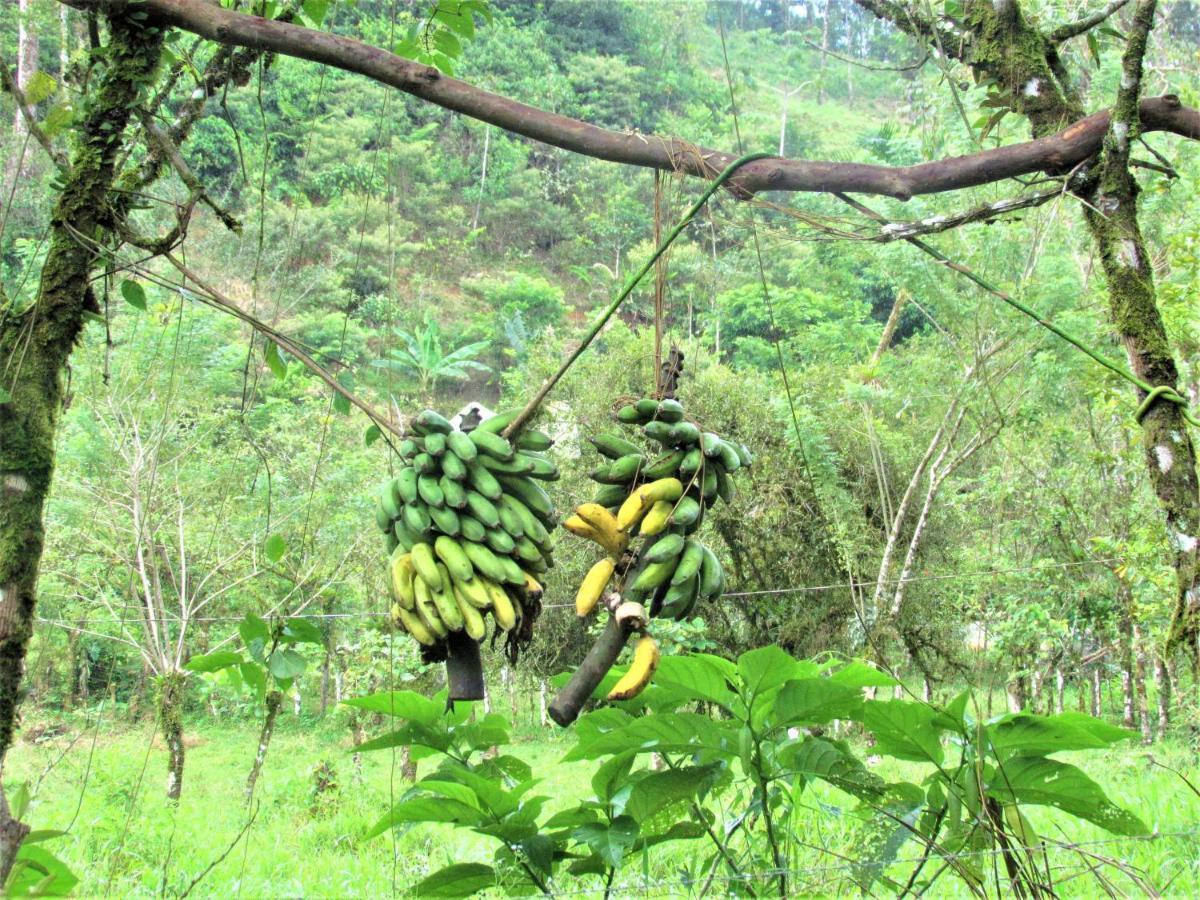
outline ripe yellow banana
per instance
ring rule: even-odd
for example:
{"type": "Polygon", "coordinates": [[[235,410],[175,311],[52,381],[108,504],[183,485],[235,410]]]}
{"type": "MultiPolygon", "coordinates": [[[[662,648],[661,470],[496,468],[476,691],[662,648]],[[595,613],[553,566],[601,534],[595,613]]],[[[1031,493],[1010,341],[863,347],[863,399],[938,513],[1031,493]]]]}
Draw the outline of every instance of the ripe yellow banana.
{"type": "Polygon", "coordinates": [[[582,581],[578,590],[575,602],[576,611],[578,616],[583,617],[591,613],[596,606],[613,574],[615,566],[612,558],[604,558],[593,565],[582,581]]]}
{"type": "Polygon", "coordinates": [[[486,634],[486,626],[480,612],[465,594],[462,583],[454,582],[453,588],[454,597],[464,624],[464,632],[475,641],[481,640],[486,634]]]}
{"type": "Polygon", "coordinates": [[[655,502],[642,520],[639,530],[641,534],[653,536],[662,532],[667,526],[675,506],[671,501],[661,500],[655,502]]]}
{"type": "Polygon", "coordinates": [[[563,527],[575,535],[586,538],[604,546],[604,540],[597,530],[579,515],[572,515],[563,522],[563,527]]]}
{"type": "Polygon", "coordinates": [[[616,517],[606,508],[598,503],[589,502],[580,505],[575,511],[578,517],[582,518],[600,537],[600,543],[615,557],[619,557],[627,545],[629,537],[618,528],[616,517]]]}
{"type": "Polygon", "coordinates": [[[527,596],[531,599],[537,599],[541,597],[544,591],[543,587],[533,575],[526,571],[523,571],[525,579],[525,589],[527,596]]]}
{"type": "Polygon", "coordinates": [[[638,488],[627,498],[618,511],[617,522],[619,529],[626,532],[639,522],[652,506],[659,501],[675,502],[682,496],[683,486],[678,478],[668,477],[645,484],[638,488]]]}
{"type": "Polygon", "coordinates": [[[504,588],[498,585],[493,585],[494,590],[489,589],[492,599],[492,612],[498,626],[506,632],[517,626],[518,616],[515,607],[504,588]]]}
{"type": "Polygon", "coordinates": [[[413,582],[415,571],[410,555],[406,553],[393,556],[390,568],[390,585],[392,598],[406,610],[411,611],[415,609],[415,591],[413,582]]]}
{"type": "Polygon", "coordinates": [[[427,646],[432,646],[437,642],[437,638],[434,634],[417,615],[403,608],[398,603],[393,605],[392,610],[393,618],[397,622],[420,643],[427,646]]]}
{"type": "Polygon", "coordinates": [[[619,680],[607,696],[610,701],[631,699],[640,694],[649,683],[657,667],[659,659],[659,651],[657,643],[648,635],[642,635],[635,649],[633,661],[625,675],[619,680]]]}
{"type": "Polygon", "coordinates": [[[414,581],[416,604],[416,611],[421,622],[438,638],[443,638],[447,636],[448,630],[440,618],[432,596],[431,590],[423,577],[416,577],[414,581]]]}

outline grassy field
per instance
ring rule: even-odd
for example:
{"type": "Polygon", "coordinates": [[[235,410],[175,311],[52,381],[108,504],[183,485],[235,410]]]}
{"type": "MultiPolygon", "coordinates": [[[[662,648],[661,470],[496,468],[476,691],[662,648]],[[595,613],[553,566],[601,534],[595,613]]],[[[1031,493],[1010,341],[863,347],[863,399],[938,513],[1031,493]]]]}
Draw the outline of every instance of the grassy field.
{"type": "MultiPolygon", "coordinates": [[[[164,800],[165,749],[150,742],[151,726],[101,721],[99,729],[85,730],[85,719],[69,720],[67,734],[37,743],[22,741],[12,754],[6,781],[40,781],[29,817],[36,829],[69,829],[69,834],[50,845],[80,877],[79,895],[132,897],[182,894],[207,867],[213,867],[191,891],[192,897],[363,896],[402,893],[424,874],[449,862],[488,861],[494,848],[489,840],[442,826],[421,826],[400,836],[363,840],[361,836],[404,788],[389,751],[363,755],[360,778],[351,759],[348,731],[334,717],[322,723],[286,714],[277,732],[258,790],[259,809],[245,841],[226,853],[248,819],[241,791],[258,736],[252,722],[192,721],[183,797],[177,808],[164,800]],[[324,761],[333,766],[337,787],[315,801],[313,770],[324,761]]],[[[1093,858],[1059,850],[1049,855],[1061,896],[1096,896],[1102,892],[1094,878],[1065,876],[1110,858],[1136,868],[1166,896],[1200,895],[1200,835],[1170,836],[1172,832],[1200,830],[1200,800],[1178,777],[1151,763],[1151,759],[1181,770],[1200,785],[1196,757],[1175,744],[1150,748],[1131,747],[1074,758],[1120,803],[1138,814],[1163,836],[1150,840],[1116,842],[1103,830],[1039,808],[1028,811],[1038,831],[1078,843],[1093,858]]],[[[520,736],[509,749],[529,762],[543,780],[536,791],[554,799],[549,808],[559,808],[588,792],[589,766],[560,762],[573,742],[555,731],[520,736]]],[[[794,824],[800,842],[852,855],[846,797],[826,788],[806,793],[794,824]]],[[[677,880],[680,867],[709,849],[697,842],[660,847],[648,860],[632,860],[620,878],[623,896],[688,894],[677,880]]],[[[855,892],[842,858],[798,845],[792,861],[795,892],[813,895],[855,892]]],[[[930,892],[939,896],[968,896],[961,883],[947,876],[930,892]]],[[[1121,893],[1142,894],[1126,876],[1110,868],[1107,874],[1121,893]]],[[[567,893],[594,886],[595,880],[561,884],[567,893]]],[[[900,857],[915,857],[921,848],[910,842],[900,857]]],[[[910,867],[897,867],[894,873],[905,879],[910,867]]]]}

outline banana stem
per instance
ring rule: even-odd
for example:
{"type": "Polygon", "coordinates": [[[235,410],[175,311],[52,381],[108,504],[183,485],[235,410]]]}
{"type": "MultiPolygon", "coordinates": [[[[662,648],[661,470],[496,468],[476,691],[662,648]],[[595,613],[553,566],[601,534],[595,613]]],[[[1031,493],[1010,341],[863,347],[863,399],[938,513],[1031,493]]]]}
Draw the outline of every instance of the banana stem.
{"type": "Polygon", "coordinates": [[[460,631],[456,631],[449,634],[446,665],[448,692],[448,700],[452,702],[460,700],[471,701],[484,699],[485,687],[479,647],[479,643],[460,631]]]}
{"type": "Polygon", "coordinates": [[[587,701],[616,661],[633,630],[632,623],[625,625],[618,623],[615,616],[610,615],[606,626],[587,655],[551,703],[548,711],[551,718],[560,726],[567,727],[575,721],[587,701]]]}

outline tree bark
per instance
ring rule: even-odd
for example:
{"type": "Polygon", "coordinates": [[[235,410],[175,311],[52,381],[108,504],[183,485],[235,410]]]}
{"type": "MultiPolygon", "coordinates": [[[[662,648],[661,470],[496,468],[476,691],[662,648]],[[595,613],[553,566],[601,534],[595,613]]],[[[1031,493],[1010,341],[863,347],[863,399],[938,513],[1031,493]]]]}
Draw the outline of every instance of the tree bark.
{"type": "Polygon", "coordinates": [[[1101,688],[1102,686],[1100,665],[1095,663],[1090,673],[1091,679],[1091,716],[1098,718],[1102,715],[1102,701],[1101,688]]]}
{"type": "Polygon", "coordinates": [[[1162,741],[1169,734],[1171,713],[1172,683],[1169,668],[1161,655],[1156,652],[1154,660],[1154,678],[1156,686],[1157,726],[1157,738],[1162,741]]]}
{"type": "Polygon", "coordinates": [[[180,798],[182,789],[185,758],[185,751],[182,718],[186,678],[184,674],[179,672],[171,672],[160,677],[158,702],[160,726],[168,753],[168,770],[166,784],[167,798],[175,802],[180,798]]]}
{"type": "MultiPolygon", "coordinates": [[[[17,11],[18,36],[16,84],[24,93],[38,68],[39,42],[33,16],[33,0],[18,0],[17,11]]],[[[22,110],[18,107],[14,112],[12,135],[13,144],[5,172],[4,197],[8,198],[12,184],[24,174],[28,150],[26,138],[29,130],[22,110]]]]}
{"type": "Polygon", "coordinates": [[[1135,660],[1135,667],[1133,675],[1136,706],[1136,715],[1142,736],[1143,743],[1149,745],[1153,739],[1153,726],[1150,715],[1146,682],[1148,677],[1143,635],[1140,628],[1135,621],[1133,628],[1133,640],[1135,660]]]}
{"type": "Polygon", "coordinates": [[[1118,588],[1118,632],[1119,664],[1122,694],[1122,726],[1131,729],[1135,727],[1134,677],[1133,615],[1133,593],[1127,582],[1121,579],[1118,588]]]}
{"type": "Polygon", "coordinates": [[[109,224],[104,217],[121,141],[142,84],[158,62],[163,32],[119,19],[111,21],[111,62],[87,105],[70,169],[51,218],[48,249],[35,302],[24,313],[10,314],[0,326],[0,385],[11,399],[0,396],[0,766],[13,741],[24,659],[34,620],[37,575],[44,542],[42,517],[54,466],[54,435],[63,398],[62,373],[84,323],[84,312],[98,310],[88,282],[97,251],[76,236],[102,234],[109,224]]]}
{"type": "Polygon", "coordinates": [[[265,715],[253,765],[248,775],[244,790],[246,801],[248,805],[252,800],[258,779],[265,761],[275,724],[283,699],[283,694],[278,690],[272,690],[267,693],[265,700],[265,715]]]}

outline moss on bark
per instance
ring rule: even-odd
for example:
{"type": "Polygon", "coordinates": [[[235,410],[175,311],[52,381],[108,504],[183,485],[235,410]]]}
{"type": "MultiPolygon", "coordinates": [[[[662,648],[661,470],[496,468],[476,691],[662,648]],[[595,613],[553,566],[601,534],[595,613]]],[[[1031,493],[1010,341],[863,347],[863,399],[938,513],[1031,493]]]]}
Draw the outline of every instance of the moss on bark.
{"type": "Polygon", "coordinates": [[[106,70],[94,95],[89,98],[65,181],[52,216],[49,246],[35,303],[21,315],[7,317],[0,327],[0,371],[11,400],[0,405],[0,766],[12,742],[18,713],[23,665],[34,617],[38,568],[43,549],[42,515],[53,472],[55,431],[62,402],[61,375],[85,321],[85,313],[96,306],[88,281],[97,256],[96,246],[111,225],[107,202],[126,127],[143,90],[152,80],[161,50],[162,32],[123,18],[110,21],[110,40],[105,49],[106,70]]]}

